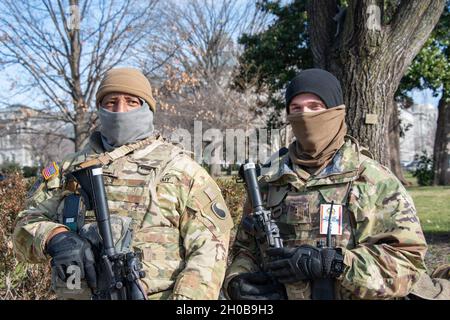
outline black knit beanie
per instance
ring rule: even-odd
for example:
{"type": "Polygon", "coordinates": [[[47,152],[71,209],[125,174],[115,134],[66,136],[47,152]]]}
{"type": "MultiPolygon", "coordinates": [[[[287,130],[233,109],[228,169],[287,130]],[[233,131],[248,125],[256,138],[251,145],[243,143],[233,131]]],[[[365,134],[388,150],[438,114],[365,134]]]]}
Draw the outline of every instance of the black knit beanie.
{"type": "Polygon", "coordinates": [[[333,75],[327,71],[320,69],[304,69],[294,78],[293,78],[287,87],[285,95],[287,113],[289,114],[289,105],[292,99],[297,95],[301,93],[311,93],[315,94],[321,98],[327,108],[332,108],[343,104],[343,96],[341,86],[339,80],[333,75]]]}

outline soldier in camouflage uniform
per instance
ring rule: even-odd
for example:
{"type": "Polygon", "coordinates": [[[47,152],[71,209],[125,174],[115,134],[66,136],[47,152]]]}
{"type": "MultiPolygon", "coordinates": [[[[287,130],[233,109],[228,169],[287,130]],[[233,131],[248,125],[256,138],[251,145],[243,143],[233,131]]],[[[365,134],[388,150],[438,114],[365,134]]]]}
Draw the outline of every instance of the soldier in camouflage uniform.
{"type": "Polygon", "coordinates": [[[326,279],[330,284],[332,299],[390,299],[407,297],[426,270],[424,259],[427,246],[412,199],[399,181],[389,170],[372,159],[368,151],[362,148],[356,140],[346,134],[345,113],[340,83],[333,75],[321,69],[310,69],[303,71],[291,81],[286,92],[286,104],[288,115],[296,140],[289,147],[273,155],[262,171],[259,181],[264,201],[279,229],[284,246],[280,249],[271,249],[262,241],[256,241],[252,221],[251,209],[246,206],[243,221],[240,225],[232,251],[232,265],[228,268],[224,284],[225,291],[230,299],[322,299],[321,290],[314,285],[326,279]],[[331,202],[336,213],[332,222],[332,242],[329,247],[323,246],[329,229],[323,227],[328,220],[323,212],[330,209],[331,202]]]}
{"type": "MultiPolygon", "coordinates": [[[[67,174],[74,170],[96,164],[102,164],[108,203],[112,218],[129,218],[111,220],[120,222],[113,226],[114,239],[119,250],[124,236],[122,229],[131,228],[134,232],[130,246],[136,251],[142,252],[145,277],[141,281],[149,299],[217,299],[224,276],[232,221],[219,188],[207,172],[180,149],[153,133],[153,114],[156,105],[151,93],[150,83],[140,71],[129,68],[118,68],[108,72],[100,85],[96,96],[101,129],[92,135],[86,147],[81,151],[64,159],[59,166],[53,165],[42,183],[38,184],[28,200],[27,209],[19,214],[13,236],[14,248],[19,260],[34,263],[46,262],[52,256],[52,270],[56,278],[52,287],[62,290],[61,298],[90,298],[86,293],[86,281],[79,292],[63,288],[66,279],[64,257],[68,255],[82,268],[82,277],[91,282],[96,281],[91,243],[70,230],[67,225],[62,224],[65,200],[77,190],[73,180],[67,178],[67,174]]],[[[86,223],[93,216],[92,212],[86,211],[86,223]]]]}

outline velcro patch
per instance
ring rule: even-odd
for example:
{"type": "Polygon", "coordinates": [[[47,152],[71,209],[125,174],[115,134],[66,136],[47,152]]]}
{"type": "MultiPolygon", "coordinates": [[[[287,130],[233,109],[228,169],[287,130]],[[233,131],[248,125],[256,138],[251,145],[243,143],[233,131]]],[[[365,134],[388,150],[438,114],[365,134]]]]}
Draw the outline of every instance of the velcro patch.
{"type": "Polygon", "coordinates": [[[59,169],[56,163],[57,162],[51,162],[53,163],[46,167],[42,170],[42,175],[46,181],[47,180],[48,180],[55,176],[57,176],[59,172],[59,169]]]}
{"type": "Polygon", "coordinates": [[[208,188],[204,189],[204,192],[208,197],[212,202],[217,196],[217,191],[216,191],[211,187],[206,187],[208,188]]]}

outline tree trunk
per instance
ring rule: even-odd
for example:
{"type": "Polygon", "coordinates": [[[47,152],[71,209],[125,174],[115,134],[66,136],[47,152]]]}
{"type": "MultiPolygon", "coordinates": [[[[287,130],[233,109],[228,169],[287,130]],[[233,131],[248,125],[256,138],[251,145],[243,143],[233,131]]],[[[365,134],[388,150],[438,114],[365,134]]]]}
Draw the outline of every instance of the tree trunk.
{"type": "Polygon", "coordinates": [[[444,90],[442,97],[439,102],[438,109],[438,113],[437,128],[435,137],[434,152],[434,168],[435,172],[434,179],[434,185],[450,185],[450,165],[449,167],[450,158],[449,154],[450,148],[450,110],[449,93],[444,90]]]}
{"type": "Polygon", "coordinates": [[[444,7],[445,0],[421,0],[401,1],[390,23],[383,24],[383,15],[373,18],[370,13],[374,6],[382,11],[384,0],[349,0],[345,18],[340,21],[337,28],[333,19],[336,14],[337,1],[309,0],[307,8],[310,27],[309,31],[315,66],[325,69],[336,75],[341,82],[347,111],[347,122],[349,134],[358,139],[361,144],[369,148],[376,160],[385,165],[389,166],[388,124],[395,93],[400,82],[409,65],[427,39],[438,20],[444,7]]]}
{"type": "Polygon", "coordinates": [[[77,113],[75,117],[74,133],[75,135],[75,152],[79,151],[83,148],[89,137],[90,121],[88,113],[77,113]]]}
{"type": "Polygon", "coordinates": [[[409,185],[404,176],[403,173],[400,162],[400,128],[399,111],[398,107],[394,103],[394,107],[392,108],[392,112],[390,117],[389,126],[389,135],[388,139],[390,158],[390,169],[402,183],[404,185],[409,185]]]}
{"type": "MultiPolygon", "coordinates": [[[[85,101],[81,85],[80,62],[82,49],[80,39],[79,27],[75,27],[72,29],[66,29],[70,40],[70,54],[69,58],[71,74],[71,92],[75,115],[75,151],[79,151],[83,146],[89,136],[90,122],[90,117],[88,116],[89,108],[85,101]]],[[[79,6],[79,0],[70,0],[70,6],[79,6]]]]}
{"type": "Polygon", "coordinates": [[[390,109],[399,81],[394,80],[394,74],[391,70],[391,64],[387,61],[380,60],[378,63],[373,61],[368,57],[360,59],[356,56],[352,56],[345,63],[341,72],[341,77],[343,84],[344,101],[347,107],[347,122],[349,130],[349,134],[357,138],[361,145],[368,147],[371,152],[378,161],[384,165],[389,166],[389,145],[386,136],[388,129],[390,109]]]}

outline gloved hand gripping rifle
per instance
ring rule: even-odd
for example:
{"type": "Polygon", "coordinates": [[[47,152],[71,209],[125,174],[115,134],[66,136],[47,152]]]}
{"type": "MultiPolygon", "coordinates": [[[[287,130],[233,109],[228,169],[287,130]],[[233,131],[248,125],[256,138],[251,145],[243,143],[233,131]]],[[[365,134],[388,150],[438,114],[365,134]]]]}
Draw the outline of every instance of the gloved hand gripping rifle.
{"type": "MultiPolygon", "coordinates": [[[[312,281],[312,300],[335,300],[335,280],[332,278],[319,278],[312,281]]],[[[317,243],[317,247],[323,249],[336,249],[332,244],[332,235],[331,231],[332,227],[332,221],[334,201],[332,201],[329,211],[327,232],[326,243],[324,247],[323,241],[317,243]]],[[[338,273],[342,273],[343,269],[343,262],[341,261],[340,263],[332,264],[334,270],[338,273]]]]}
{"type": "MultiPolygon", "coordinates": [[[[275,223],[271,218],[271,213],[263,207],[258,183],[256,177],[256,169],[254,163],[247,163],[241,166],[240,174],[245,180],[250,201],[252,205],[253,213],[256,223],[256,228],[257,240],[258,238],[258,230],[265,235],[269,248],[282,248],[283,246],[282,239],[280,238],[279,229],[275,223]]],[[[334,299],[334,279],[323,278],[312,281],[312,296],[313,300],[330,300],[334,299]]],[[[326,241],[326,246],[322,243],[318,243],[318,247],[322,249],[332,248],[331,222],[334,203],[332,201],[328,221],[328,225],[326,241]]],[[[343,267],[341,263],[335,267],[341,272],[343,267]]],[[[246,229],[251,228],[248,225],[246,229]]]]}
{"type": "Polygon", "coordinates": [[[103,178],[103,174],[101,166],[97,165],[78,170],[69,174],[78,182],[81,188],[80,192],[83,198],[87,210],[94,210],[99,233],[102,240],[103,248],[100,261],[97,260],[98,268],[106,280],[105,288],[94,288],[94,299],[121,300],[146,300],[146,294],[139,282],[139,279],[145,277],[140,260],[140,254],[135,252],[117,253],[114,244],[111,227],[109,210],[108,206],[103,178]]]}
{"type": "Polygon", "coordinates": [[[282,248],[283,246],[282,240],[280,236],[278,227],[272,219],[271,216],[271,212],[263,207],[259,186],[257,180],[255,163],[249,162],[242,165],[240,173],[246,184],[250,202],[251,202],[254,218],[256,222],[256,234],[261,233],[265,234],[266,240],[268,244],[269,248],[282,248]]]}

